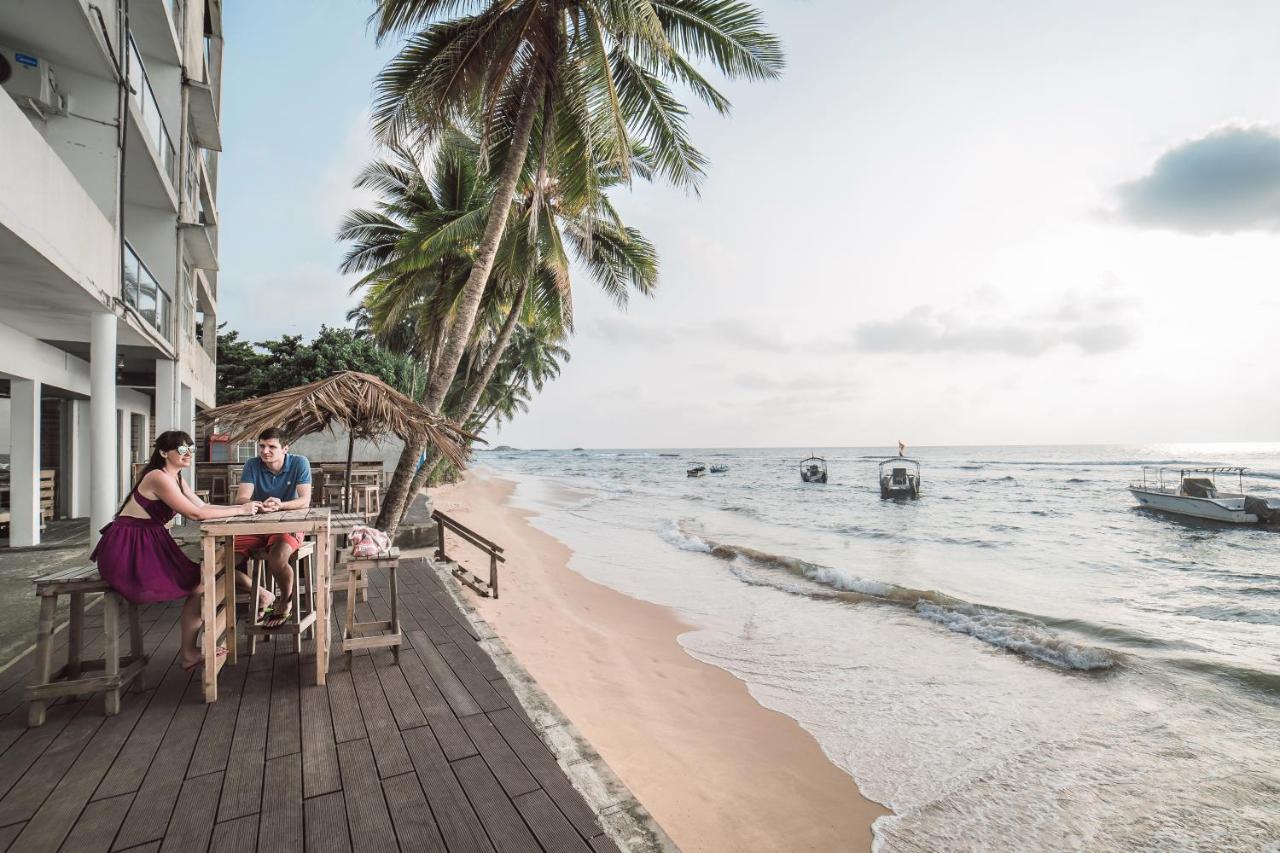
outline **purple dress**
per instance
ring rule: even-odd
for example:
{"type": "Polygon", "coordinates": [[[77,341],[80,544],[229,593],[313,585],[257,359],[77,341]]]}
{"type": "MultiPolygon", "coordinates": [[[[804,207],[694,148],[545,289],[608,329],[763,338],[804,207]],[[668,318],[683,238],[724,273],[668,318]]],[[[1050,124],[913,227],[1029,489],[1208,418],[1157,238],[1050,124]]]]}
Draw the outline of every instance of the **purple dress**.
{"type": "Polygon", "coordinates": [[[135,489],[130,496],[149,514],[147,519],[119,515],[101,531],[102,536],[89,559],[96,562],[100,576],[115,590],[129,600],[136,603],[167,601],[185,597],[191,594],[201,581],[200,565],[187,557],[165,527],[176,513],[160,499],[147,499],[135,489]]]}

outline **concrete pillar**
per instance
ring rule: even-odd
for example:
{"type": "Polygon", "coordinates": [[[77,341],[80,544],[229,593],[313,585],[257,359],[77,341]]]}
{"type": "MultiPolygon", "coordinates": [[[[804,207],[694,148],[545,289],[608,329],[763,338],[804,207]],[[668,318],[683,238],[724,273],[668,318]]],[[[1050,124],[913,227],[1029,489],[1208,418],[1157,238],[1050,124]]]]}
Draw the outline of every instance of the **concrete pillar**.
{"type": "Polygon", "coordinates": [[[117,508],[117,423],[116,390],[117,320],[113,313],[105,312],[92,315],[90,335],[90,409],[91,431],[90,537],[91,545],[97,542],[99,530],[111,520],[117,508]]]}
{"type": "MultiPolygon", "coordinates": [[[[195,403],[192,389],[185,385],[181,385],[180,392],[180,428],[195,440],[195,403]]],[[[183,472],[193,492],[195,487],[195,467],[193,454],[192,465],[183,472]]]]}
{"type": "Polygon", "coordinates": [[[40,485],[39,480],[40,458],[39,436],[40,426],[40,383],[34,380],[12,379],[10,383],[11,394],[10,407],[10,545],[17,547],[40,544],[40,485]]]}
{"type": "Polygon", "coordinates": [[[69,409],[68,428],[65,439],[69,447],[68,458],[68,475],[67,479],[69,494],[68,515],[72,518],[83,518],[90,515],[91,496],[90,487],[90,451],[91,441],[90,406],[87,400],[72,400],[69,409]]]}
{"type": "Polygon", "coordinates": [[[155,415],[157,436],[165,431],[182,428],[179,413],[180,394],[178,373],[176,361],[165,359],[156,359],[155,415]]]}
{"type": "Polygon", "coordinates": [[[125,494],[131,486],[132,456],[131,413],[127,410],[117,410],[117,425],[119,469],[116,487],[117,497],[117,506],[123,499],[125,494]]]}

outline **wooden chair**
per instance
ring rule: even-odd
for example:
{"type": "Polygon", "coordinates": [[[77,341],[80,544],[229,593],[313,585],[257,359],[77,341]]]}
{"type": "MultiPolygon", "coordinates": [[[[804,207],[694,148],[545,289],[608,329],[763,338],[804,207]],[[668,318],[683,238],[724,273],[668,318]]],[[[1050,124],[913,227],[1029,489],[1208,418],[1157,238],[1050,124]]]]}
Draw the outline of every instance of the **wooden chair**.
{"type": "Polygon", "coordinates": [[[55,469],[41,469],[39,474],[40,486],[40,506],[41,524],[42,528],[45,522],[51,520],[55,517],[55,493],[56,473],[55,469]]]}
{"type": "Polygon", "coordinates": [[[294,571],[294,592],[290,622],[275,628],[264,627],[261,623],[260,590],[268,584],[277,595],[279,591],[267,570],[266,552],[262,550],[250,552],[247,567],[253,583],[253,589],[248,599],[249,615],[246,631],[249,640],[248,653],[253,656],[259,636],[270,641],[273,635],[284,634],[293,636],[294,653],[300,653],[303,636],[309,629],[314,636],[315,609],[314,604],[314,543],[306,540],[290,558],[294,571]]]}
{"type": "Polygon", "coordinates": [[[121,694],[135,678],[141,688],[148,659],[143,650],[143,639],[137,605],[122,598],[99,576],[95,567],[87,566],[62,571],[36,579],[36,593],[41,603],[38,626],[33,677],[25,692],[28,709],[28,725],[34,727],[44,724],[48,702],[59,697],[103,692],[105,712],[108,716],[119,713],[121,694]],[[103,615],[104,655],[102,659],[82,660],[86,594],[103,594],[103,615]],[[70,595],[70,617],[68,629],[67,663],[54,672],[52,662],[57,602],[60,595],[70,595]],[[128,655],[120,656],[119,616],[122,604],[127,611],[129,621],[130,651],[128,655]],[[102,675],[85,676],[85,671],[94,672],[102,670],[102,675]]]}
{"type": "Polygon", "coordinates": [[[349,669],[353,650],[391,647],[396,663],[399,663],[399,648],[401,644],[401,634],[398,613],[398,595],[397,572],[400,553],[398,547],[392,547],[387,554],[369,557],[354,557],[349,549],[342,551],[338,568],[347,570],[346,605],[346,615],[342,638],[342,650],[346,655],[349,669]],[[356,620],[355,609],[357,591],[361,580],[367,585],[367,572],[377,569],[386,569],[389,573],[391,619],[360,622],[356,620]]]}

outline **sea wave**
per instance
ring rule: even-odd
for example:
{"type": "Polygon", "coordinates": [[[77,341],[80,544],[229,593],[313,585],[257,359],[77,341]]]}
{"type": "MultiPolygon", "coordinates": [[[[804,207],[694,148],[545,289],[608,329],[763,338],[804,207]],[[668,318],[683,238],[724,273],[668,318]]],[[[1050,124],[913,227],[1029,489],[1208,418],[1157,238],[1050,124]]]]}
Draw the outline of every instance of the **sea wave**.
{"type": "Polygon", "coordinates": [[[712,550],[710,545],[695,535],[686,533],[679,522],[672,520],[666,523],[659,531],[661,537],[666,541],[682,550],[697,552],[708,553],[712,550]]]}
{"type": "Polygon", "coordinates": [[[661,538],[684,550],[702,552],[726,561],[737,569],[752,568],[781,573],[774,582],[758,572],[734,572],[742,579],[754,585],[765,583],[787,591],[851,603],[874,603],[902,607],[950,630],[973,637],[992,646],[1063,669],[1088,672],[1106,670],[1119,665],[1123,656],[1105,647],[1084,645],[1066,639],[1032,616],[966,602],[935,590],[917,589],[860,577],[794,557],[763,552],[746,546],[712,541],[692,532],[680,522],[671,521],[660,530],[661,538]],[[789,581],[802,579],[817,587],[800,590],[789,581]]]}

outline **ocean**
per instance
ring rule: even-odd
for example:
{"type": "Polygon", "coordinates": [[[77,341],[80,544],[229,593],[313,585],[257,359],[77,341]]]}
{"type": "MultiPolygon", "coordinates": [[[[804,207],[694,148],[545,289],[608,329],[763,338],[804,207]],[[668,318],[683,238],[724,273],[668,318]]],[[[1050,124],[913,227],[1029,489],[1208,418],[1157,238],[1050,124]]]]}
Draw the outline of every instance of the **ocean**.
{"type": "Polygon", "coordinates": [[[923,497],[913,502],[882,501],[876,485],[876,464],[897,448],[811,448],[829,463],[829,484],[802,484],[797,468],[810,449],[495,451],[477,454],[477,463],[517,483],[513,502],[538,514],[532,522],[574,549],[571,569],[631,596],[674,608],[694,628],[678,639],[689,654],[739,676],[759,702],[796,719],[868,796],[895,811],[874,826],[876,849],[888,851],[993,850],[1211,851],[1280,849],[1280,531],[1192,522],[1138,510],[1125,487],[1145,465],[1247,465],[1246,492],[1280,494],[1280,445],[1211,445],[910,448],[922,465],[923,497]],[[728,473],[687,479],[686,464],[729,465],[728,473]]]}

